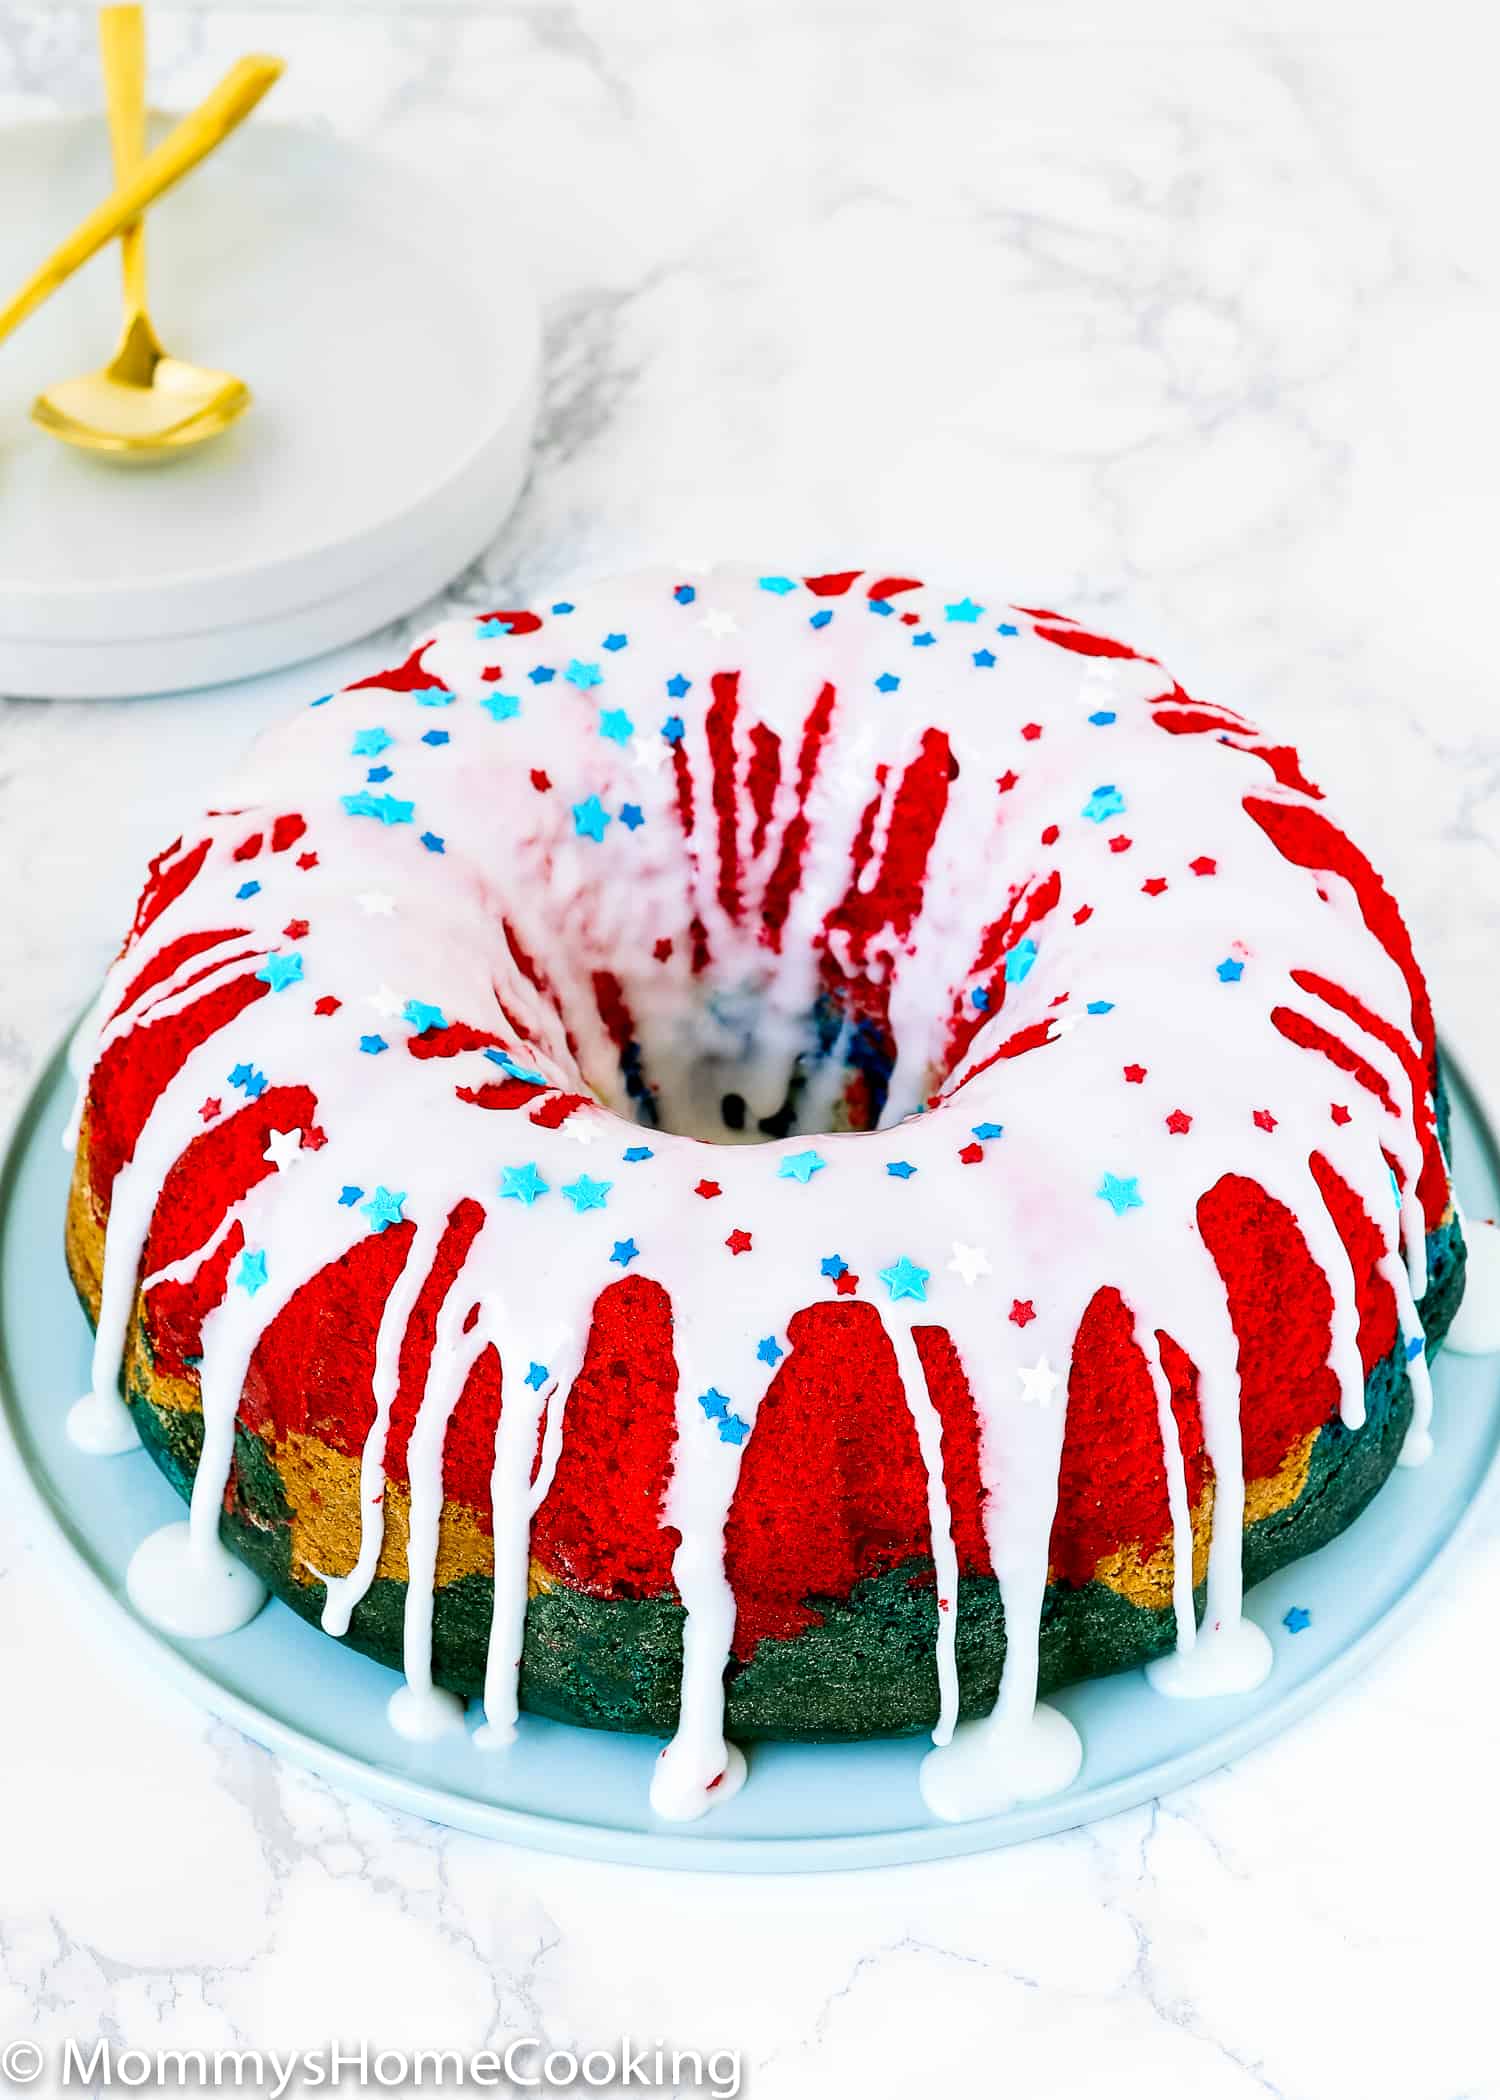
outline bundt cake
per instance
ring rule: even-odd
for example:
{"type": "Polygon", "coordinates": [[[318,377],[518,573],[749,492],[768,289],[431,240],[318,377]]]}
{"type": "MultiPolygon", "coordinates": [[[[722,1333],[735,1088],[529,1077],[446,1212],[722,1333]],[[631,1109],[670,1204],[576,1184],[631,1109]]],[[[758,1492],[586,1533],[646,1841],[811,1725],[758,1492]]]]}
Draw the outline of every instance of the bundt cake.
{"type": "Polygon", "coordinates": [[[970,1815],[1068,1783],[1081,1755],[1075,1731],[1037,1695],[1076,1678],[1148,1663],[1166,1693],[1249,1688],[1269,1666],[1269,1643],[1241,1610],[1243,1586],[1335,1535],[1429,1438],[1428,1362],[1460,1299],[1465,1255],[1445,1162],[1446,1108],[1427,993],[1396,905],[1285,746],[1069,617],[887,574],[714,571],[643,575],[447,626],[398,665],[321,699],[259,743],[227,798],[153,862],[84,1062],[67,1256],[96,1331],[94,1386],[73,1426],[99,1449],[140,1438],[192,1510],[137,1555],[132,1594],[179,1632],[220,1631],[253,1611],[263,1590],[406,1675],[391,1716],[417,1735],[451,1725],[481,1696],[484,1742],[509,1741],[518,1710],[667,1737],[651,1795],[662,1815],[693,1816],[740,1783],[738,1740],[931,1730],[922,1789],[936,1813],[970,1815]]]}

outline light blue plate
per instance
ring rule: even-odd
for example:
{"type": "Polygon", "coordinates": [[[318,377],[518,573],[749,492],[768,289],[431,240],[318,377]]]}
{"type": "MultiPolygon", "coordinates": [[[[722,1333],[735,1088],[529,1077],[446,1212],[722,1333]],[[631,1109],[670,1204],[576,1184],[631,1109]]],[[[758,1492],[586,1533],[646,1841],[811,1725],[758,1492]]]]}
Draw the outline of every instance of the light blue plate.
{"type": "MultiPolygon", "coordinates": [[[[455,1736],[435,1745],[407,1745],[390,1730],[384,1709],[395,1678],[273,1603],[242,1632],[209,1642],[176,1641],[141,1622],[125,1597],[125,1568],[135,1544],[182,1507],[146,1454],[88,1459],[68,1444],[63,1418],[86,1382],[90,1338],[64,1269],[62,1243],[68,1171],[60,1141],[69,1093],[61,1051],[48,1066],[21,1115],[0,1178],[0,1466],[58,1568],[79,1582],[144,1661],[252,1738],[362,1794],[439,1822],[555,1852],[667,1867],[754,1871],[817,1870],[904,1862],[998,1847],[1108,1816],[1183,1784],[1237,1756],[1327,1698],[1425,1605],[1447,1559],[1460,1548],[1500,1442],[1497,1361],[1444,1358],[1437,1368],[1436,1455],[1423,1470],[1396,1473],[1348,1534],[1255,1589],[1250,1612],[1272,1636],[1277,1665],[1257,1694],[1191,1704],[1158,1698],[1134,1672],[1057,1694],[1086,1746],[1081,1777],[1066,1793],[1000,1816],[955,1826],[930,1819],[916,1789],[924,1740],[888,1740],[848,1746],[754,1746],[745,1791],[693,1827],[659,1824],[646,1796],[657,1743],[524,1718],[514,1752],[495,1758],[455,1736]],[[1310,1612],[1311,1626],[1294,1637],[1281,1624],[1294,1604],[1310,1612]]],[[[1471,1086],[1452,1062],[1457,1181],[1471,1214],[1500,1213],[1500,1153],[1471,1086]]]]}

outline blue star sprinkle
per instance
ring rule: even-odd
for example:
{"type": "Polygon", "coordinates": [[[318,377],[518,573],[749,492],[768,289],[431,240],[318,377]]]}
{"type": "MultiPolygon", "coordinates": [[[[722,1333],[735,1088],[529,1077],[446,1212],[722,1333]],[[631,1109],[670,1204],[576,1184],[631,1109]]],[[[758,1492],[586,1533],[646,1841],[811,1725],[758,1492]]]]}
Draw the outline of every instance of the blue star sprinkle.
{"type": "Polygon", "coordinates": [[[882,693],[889,693],[898,689],[900,685],[899,677],[888,672],[883,672],[874,680],[875,688],[882,693]]]}
{"type": "Polygon", "coordinates": [[[691,687],[692,681],[679,672],[665,682],[665,688],[670,698],[679,699],[685,697],[691,687]]]}
{"type": "Polygon", "coordinates": [[[252,1297],[267,1283],[267,1257],[263,1250],[252,1251],[247,1249],[242,1252],[235,1280],[236,1284],[252,1297]]]}
{"type": "Polygon", "coordinates": [[[449,1025],[440,1007],[414,999],[406,1001],[402,1017],[414,1027],[420,1036],[432,1030],[444,1029],[449,1025]]]}
{"type": "Polygon", "coordinates": [[[628,636],[622,632],[607,634],[603,641],[602,645],[605,650],[613,653],[625,648],[628,642],[628,636]]]}
{"type": "Polygon", "coordinates": [[[1117,719],[1116,711],[1100,709],[1090,714],[1087,719],[1091,725],[1100,727],[1113,725],[1117,719]]]}
{"type": "Polygon", "coordinates": [[[633,831],[641,826],[645,821],[643,813],[639,806],[633,803],[624,803],[620,811],[620,820],[627,830],[633,831]]]}
{"type": "Polygon", "coordinates": [[[451,739],[449,731],[437,729],[431,729],[422,734],[420,741],[427,746],[436,748],[449,743],[451,739]]]}
{"type": "Polygon", "coordinates": [[[990,995],[988,989],[984,987],[975,987],[970,994],[971,1003],[977,1011],[987,1011],[990,1004],[990,995]]]}
{"type": "Polygon", "coordinates": [[[359,1047],[362,1053],[373,1055],[377,1055],[385,1051],[388,1047],[386,1040],[376,1032],[360,1036],[359,1047]]]}
{"type": "Polygon", "coordinates": [[[234,1068],[229,1076],[229,1083],[244,1092],[248,1100],[255,1100],[264,1092],[268,1083],[264,1074],[258,1071],[253,1065],[242,1063],[234,1068]]]}
{"type": "Polygon", "coordinates": [[[445,839],[441,836],[427,830],[420,835],[420,842],[427,851],[439,854],[445,853],[445,839]]]}
{"type": "Polygon", "coordinates": [[[1125,800],[1113,784],[1104,784],[1095,788],[1081,810],[1083,819],[1099,824],[1106,822],[1110,817],[1123,813],[1126,807],[1125,800]]]}
{"type": "Polygon", "coordinates": [[[777,595],[785,595],[795,590],[797,586],[793,579],[782,576],[766,576],[759,579],[759,588],[777,595]]]}
{"type": "Polygon", "coordinates": [[[591,795],[583,801],[572,805],[572,814],[576,834],[580,837],[586,837],[601,843],[607,826],[612,819],[604,809],[597,795],[591,795]]]}
{"type": "Polygon", "coordinates": [[[510,622],[492,617],[479,620],[476,625],[476,633],[479,637],[489,639],[509,634],[510,630],[510,622]]]}
{"type": "Polygon", "coordinates": [[[406,1192],[393,1192],[379,1184],[372,1196],[359,1207],[369,1219],[372,1232],[383,1232],[390,1225],[403,1223],[402,1210],[406,1197],[406,1192]]]}
{"type": "Polygon", "coordinates": [[[456,695],[442,686],[435,686],[414,691],[412,696],[418,706],[429,708],[447,707],[455,703],[456,695]]]}
{"type": "Polygon", "coordinates": [[[338,1200],[340,1207],[352,1207],[364,1193],[363,1187],[356,1185],[343,1185],[338,1200]]]}
{"type": "Polygon", "coordinates": [[[547,1381],[549,1374],[548,1367],[534,1361],[530,1365],[524,1380],[533,1391],[540,1391],[547,1381]]]}
{"type": "Polygon", "coordinates": [[[869,612],[877,616],[889,616],[893,609],[888,600],[881,598],[870,598],[866,601],[869,612]]]}
{"type": "Polygon", "coordinates": [[[810,1149],[799,1153],[785,1156],[778,1165],[778,1178],[793,1179],[804,1185],[810,1182],[814,1174],[826,1167],[826,1161],[814,1150],[810,1149]]]}
{"type": "Polygon", "coordinates": [[[738,1446],[743,1443],[749,1432],[749,1424],[737,1415],[730,1413],[718,1422],[718,1434],[722,1442],[738,1446]]]}
{"type": "Polygon", "coordinates": [[[833,618],[833,612],[827,608],[822,608],[811,616],[809,622],[810,626],[816,630],[821,630],[830,624],[833,618]]]}
{"type": "Polygon", "coordinates": [[[649,1159],[654,1156],[651,1148],[645,1146],[637,1145],[626,1149],[622,1156],[624,1161],[628,1163],[639,1163],[649,1159]]]}
{"type": "Polygon", "coordinates": [[[478,704],[497,724],[517,718],[521,711],[521,701],[518,697],[497,691],[484,696],[478,704]]]}
{"type": "Polygon", "coordinates": [[[759,1340],[756,1350],[758,1360],[773,1367],[779,1362],[785,1353],[772,1335],[759,1340]]]}
{"type": "Polygon", "coordinates": [[[561,1192],[571,1203],[576,1213],[606,1208],[606,1199],[612,1186],[610,1182],[594,1180],[582,1173],[575,1182],[564,1186],[561,1192]]]}
{"type": "Polygon", "coordinates": [[[1290,1634],[1297,1634],[1307,1629],[1311,1622],[1311,1615],[1304,1607],[1294,1606],[1284,1615],[1283,1623],[1290,1634]]]}
{"type": "Polygon", "coordinates": [[[848,1264],[839,1256],[835,1254],[823,1258],[820,1263],[820,1272],[826,1279],[835,1280],[847,1271],[848,1264]]]}
{"type": "Polygon", "coordinates": [[[415,802],[400,800],[389,795],[374,797],[364,790],[354,794],[341,796],[342,804],[347,813],[356,816],[366,816],[378,819],[383,825],[394,825],[412,822],[415,802]]]}
{"type": "Polygon", "coordinates": [[[1086,1008],[1086,1013],[1096,1016],[1103,1015],[1113,1010],[1114,1002],[1100,999],[1088,1002],[1086,1008]]]}
{"type": "Polygon", "coordinates": [[[615,1242],[609,1261],[626,1268],[639,1254],[639,1249],[633,1238],[615,1242]]]}
{"type": "Polygon", "coordinates": [[[366,777],[368,783],[375,784],[380,784],[393,777],[393,769],[385,765],[378,765],[368,769],[366,777]]]}
{"type": "Polygon", "coordinates": [[[912,646],[917,647],[929,647],[935,644],[936,638],[931,632],[923,630],[912,637],[912,646]]]}
{"type": "Polygon", "coordinates": [[[1008,623],[999,623],[996,630],[999,635],[1006,637],[1016,637],[1020,631],[1016,625],[1008,623]]]}
{"type": "Polygon", "coordinates": [[[993,667],[997,660],[995,654],[987,648],[983,648],[973,653],[972,660],[976,668],[988,668],[993,667]]]}
{"type": "Polygon", "coordinates": [[[520,1166],[510,1165],[502,1169],[500,1197],[515,1199],[530,1208],[537,1198],[547,1193],[549,1186],[542,1177],[536,1164],[532,1162],[520,1166]]]}
{"type": "Polygon", "coordinates": [[[897,1261],[879,1272],[880,1280],[886,1284],[891,1300],[911,1299],[925,1303],[930,1271],[920,1268],[903,1254],[897,1261]]]}
{"type": "Polygon", "coordinates": [[[1216,965],[1216,974],[1223,983],[1239,982],[1242,977],[1244,966],[1242,962],[1232,958],[1227,958],[1216,965]]]}
{"type": "Polygon", "coordinates": [[[1144,1207],[1144,1200],[1139,1193],[1138,1176],[1118,1176],[1106,1171],[1096,1192],[1097,1197],[1107,1202],[1117,1217],[1134,1208],[1144,1207]]]}
{"type": "Polygon", "coordinates": [[[713,1387],[698,1396],[698,1402],[706,1417],[711,1420],[722,1420],[728,1413],[732,1404],[729,1398],[713,1387]]]}
{"type": "Polygon", "coordinates": [[[487,1047],[484,1052],[485,1057],[498,1065],[512,1078],[523,1083],[540,1086],[546,1084],[544,1075],[539,1071],[521,1066],[503,1049],[496,1047],[487,1047]]]}
{"type": "Polygon", "coordinates": [[[333,699],[333,694],[326,694],[307,704],[312,708],[317,708],[325,706],[333,699]]]}
{"type": "Polygon", "coordinates": [[[1007,983],[1018,983],[1023,981],[1032,969],[1038,952],[1036,942],[1028,936],[1015,944],[1007,953],[1004,960],[1004,973],[1007,983]]]}
{"type": "Polygon", "coordinates": [[[972,1127],[972,1136],[981,1141],[991,1141],[1003,1137],[1003,1125],[988,1121],[972,1127]]]}
{"type": "Polygon", "coordinates": [[[1425,1345],[1424,1340],[1420,1337],[1413,1337],[1405,1344],[1405,1353],[1407,1362],[1412,1362],[1423,1353],[1425,1345]]]}
{"type": "Polygon", "coordinates": [[[909,1180],[917,1171],[916,1167],[910,1162],[903,1160],[886,1162],[886,1171],[889,1176],[903,1180],[909,1180]]]}
{"type": "Polygon", "coordinates": [[[259,893],[262,886],[258,881],[251,879],[240,885],[235,894],[238,901],[245,901],[259,893]]]}
{"type": "Polygon", "coordinates": [[[971,624],[977,621],[984,610],[982,606],[966,596],[956,603],[945,605],[945,616],[951,622],[971,624]]]}
{"type": "Polygon", "coordinates": [[[267,956],[263,964],[255,973],[257,979],[268,984],[273,993],[280,992],[301,981],[304,975],[302,954],[294,951],[290,953],[275,952],[267,956]]]}
{"type": "Polygon", "coordinates": [[[685,724],[680,716],[675,714],[668,717],[662,725],[661,734],[666,741],[676,744],[685,736],[685,724]]]}
{"type": "Polygon", "coordinates": [[[575,609],[574,605],[567,601],[560,601],[552,605],[551,611],[554,616],[565,616],[572,613],[575,609]]]}
{"type": "Polygon", "coordinates": [[[357,731],[351,747],[351,756],[379,757],[393,743],[393,739],[384,727],[377,726],[357,731]]]}
{"type": "Polygon", "coordinates": [[[532,668],[527,674],[529,681],[538,685],[552,682],[556,676],[555,669],[549,666],[539,665],[532,668]]]}
{"type": "Polygon", "coordinates": [[[602,711],[599,720],[599,736],[623,746],[634,733],[634,724],[629,715],[621,708],[602,711]]]}
{"type": "Polygon", "coordinates": [[[696,597],[696,591],[694,587],[685,583],[674,588],[673,596],[679,604],[686,605],[693,603],[696,597]]]}
{"type": "Polygon", "coordinates": [[[596,686],[602,682],[602,673],[597,663],[583,662],[575,658],[571,660],[564,674],[565,680],[580,689],[586,689],[596,686]]]}

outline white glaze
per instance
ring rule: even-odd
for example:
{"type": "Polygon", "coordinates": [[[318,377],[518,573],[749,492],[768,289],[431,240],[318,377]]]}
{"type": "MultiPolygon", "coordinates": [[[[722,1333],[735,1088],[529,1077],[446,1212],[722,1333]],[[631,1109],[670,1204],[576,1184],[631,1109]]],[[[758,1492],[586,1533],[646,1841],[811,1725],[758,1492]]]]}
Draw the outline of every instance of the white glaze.
{"type": "MultiPolygon", "coordinates": [[[[95,1367],[95,1393],[113,1395],[156,1190],[198,1125],[198,1103],[242,1063],[314,1091],[327,1146],[289,1159],[233,1209],[271,1273],[254,1296],[234,1285],[203,1324],[204,1453],[192,1496],[194,1548],[212,1570],[244,1368],[280,1306],[365,1229],[337,1199],[341,1183],[398,1191],[416,1232],[380,1322],[355,1567],[328,1573],[324,1625],[342,1633],[373,1579],[384,1532],[386,1438],[405,1328],[454,1204],[477,1196],[487,1219],[440,1314],[439,1341],[412,1438],[404,1726],[452,1722],[429,1670],[444,1431],[475,1354],[499,1349],[504,1393],[491,1486],[498,1563],[482,1739],[500,1746],[514,1733],[530,1527],[565,1436],[565,1402],[616,1241],[629,1237],[673,1301],[677,1440],[662,1516],[682,1534],[672,1569],[686,1615],[680,1723],[652,1778],[655,1811],[686,1820],[727,1797],[743,1773],[723,1734],[723,1683],[736,1623],[722,1540],[744,1450],[767,1386],[754,1343],[826,1293],[818,1262],[836,1247],[885,1314],[926,1472],[937,1595],[939,1720],[922,1784],[935,1814],[985,1813],[1077,1764],[1065,1722],[1037,1704],[1040,1619],[1067,1404],[1047,1367],[1068,1365],[1079,1320],[1098,1289],[1115,1284],[1132,1310],[1154,1386],[1172,1528],[1179,1654],[1152,1668],[1164,1691],[1242,1689],[1265,1657],[1241,1609],[1244,1489],[1237,1344],[1216,1270],[1196,1231],[1197,1200],[1224,1172],[1249,1175],[1291,1210],[1332,1292],[1330,1363],[1347,1426],[1365,1418],[1353,1269],[1306,1161],[1320,1151],[1388,1236],[1383,1265],[1411,1340],[1426,1268],[1413,1088],[1391,1050],[1293,981],[1294,969],[1330,978],[1416,1046],[1408,985],[1364,928],[1352,888],[1284,861],[1241,804],[1307,806],[1256,758],[1256,735],[1225,712],[1225,736],[1164,737],[1152,714],[1170,682],[1150,663],[1083,658],[1043,640],[997,598],[974,624],[944,613],[961,591],[905,593],[881,616],[860,593],[829,601],[724,570],[697,587],[716,624],[685,619],[664,573],[592,589],[589,606],[522,636],[456,624],[424,653],[437,694],[353,689],[264,739],[233,796],[241,814],[206,822],[206,867],[110,973],[101,1047],[295,954],[303,968],[193,1053],[158,1101],[113,1192],[95,1367]],[[993,1716],[954,1735],[957,1577],[937,1423],[909,1330],[912,1318],[948,1328],[968,1372],[979,1416],[986,1538],[1005,1609],[1009,1651],[993,1716]],[[934,724],[946,728],[958,764],[914,919],[825,926],[849,885],[853,839],[873,805],[857,895],[878,898],[904,777],[934,724]],[[810,1020],[824,952],[838,972],[886,983],[897,1056],[879,1130],[856,1136],[821,1129],[848,1079],[849,1022],[819,1051],[810,1020]],[[480,1050],[413,1063],[407,999],[488,1031],[548,1087],[594,1095],[554,1130],[457,1100],[502,1076],[480,1050]],[[1191,1518],[1157,1328],[1191,1356],[1215,1490],[1205,1636],[1192,1625],[1191,1518]],[[826,678],[838,695],[805,803],[806,847],[777,950],[760,909],[799,814],[798,768],[809,712],[826,678]],[[1040,889],[1042,867],[1061,871],[1062,902],[1034,928],[1035,954],[1003,988],[973,962],[981,928],[1040,889]],[[740,672],[734,742],[736,911],[712,792],[711,678],[732,664],[740,672]],[[618,975],[664,1128],[642,1129],[593,987],[600,970],[618,975]],[[1286,1006],[1350,1045],[1386,1080],[1395,1112],[1268,1022],[1286,1006]],[[748,1104],[743,1140],[783,1101],[797,1060],[810,1059],[797,1136],[738,1145],[716,1111],[731,1090],[748,1104]],[[171,939],[203,927],[237,929],[122,1007],[123,990],[171,939]],[[749,816],[752,722],[780,736],[782,770],[756,847],[749,816]],[[296,809],[318,866],[294,871],[294,854],[233,858],[245,834],[296,809]],[[965,1052],[945,1071],[950,1005],[983,981],[993,1004],[965,1052]],[[660,723],[678,715],[694,799],[685,838],[660,723]],[[930,1273],[919,1303],[881,1295],[879,1272],[907,1258],[930,1273]],[[710,1386],[729,1396],[744,1438],[726,1442],[699,1402],[710,1386]],[[546,1189],[528,1204],[499,1195],[503,1171],[528,1165],[546,1189]],[[1047,1042],[1013,1060],[992,1061],[1002,1040],[1046,1020],[1047,1042]],[[546,1391],[526,1386],[532,1334],[550,1334],[546,1391]],[[1134,1177],[1141,1208],[1100,1200],[1101,1174],[1134,1177]],[[974,1127],[1005,1126],[972,1169],[955,1161],[974,1127]],[[602,1208],[563,1199],[583,1175],[610,1186],[602,1208]],[[988,1265],[951,1277],[942,1254],[954,1239],[988,1265]],[[707,1164],[724,1193],[708,1214],[690,1193],[707,1164]],[[1124,812],[1096,823],[1082,804],[1120,788],[1124,812]],[[750,1232],[756,1258],[725,1255],[726,1225],[750,1232]],[[377,822],[372,756],[380,790],[413,821],[377,822]],[[702,979],[691,968],[694,921],[713,958],[702,979]],[[822,1163],[806,1182],[781,1170],[811,1149],[822,1163]],[[1166,1113],[1190,1101],[1192,1134],[1169,1134],[1166,1113]],[[1018,1296],[1038,1309],[1024,1334],[1006,1315],[1018,1296]],[[314,1021],[310,1001],[331,990],[340,1013],[314,1021]],[[374,729],[389,741],[351,758],[351,740],[374,729]],[[1408,1192],[1393,1218],[1388,1153],[1408,1192]],[[311,923],[294,947],[282,931],[290,911],[311,923]]],[[[1425,1362],[1414,1376],[1414,1455],[1429,1432],[1425,1362]]],[[[191,1273],[230,1227],[163,1272],[191,1273]]]]}
{"type": "Polygon", "coordinates": [[[133,1606],[144,1617],[171,1634],[189,1638],[212,1638],[233,1632],[253,1619],[267,1599],[266,1589],[252,1571],[215,1540],[207,1551],[187,1521],[178,1521],[149,1534],[133,1554],[127,1570],[127,1590],[133,1606]]]}

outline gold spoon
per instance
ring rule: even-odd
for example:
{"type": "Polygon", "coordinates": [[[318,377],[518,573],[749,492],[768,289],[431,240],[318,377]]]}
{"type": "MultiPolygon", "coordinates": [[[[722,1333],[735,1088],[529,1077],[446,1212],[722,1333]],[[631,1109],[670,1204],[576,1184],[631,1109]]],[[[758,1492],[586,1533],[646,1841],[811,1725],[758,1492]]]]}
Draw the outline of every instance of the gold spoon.
{"type": "MultiPolygon", "coordinates": [[[[31,418],[50,434],[81,448],[141,460],[181,451],[221,432],[250,405],[250,391],[237,376],[174,358],[163,349],[146,310],[144,223],[137,217],[121,235],[125,321],[114,355],[106,367],[51,386],[32,403],[31,418]]],[[[145,156],[145,17],[140,5],[111,5],[98,10],[100,47],[116,181],[127,181],[145,156]]]]}
{"type": "Polygon", "coordinates": [[[0,341],[16,328],[84,263],[127,228],[141,213],[227,138],[246,118],[285,69],[280,59],[254,54],[238,61],[203,101],[171,131],[124,182],[78,224],[6,305],[0,308],[0,341]]]}

